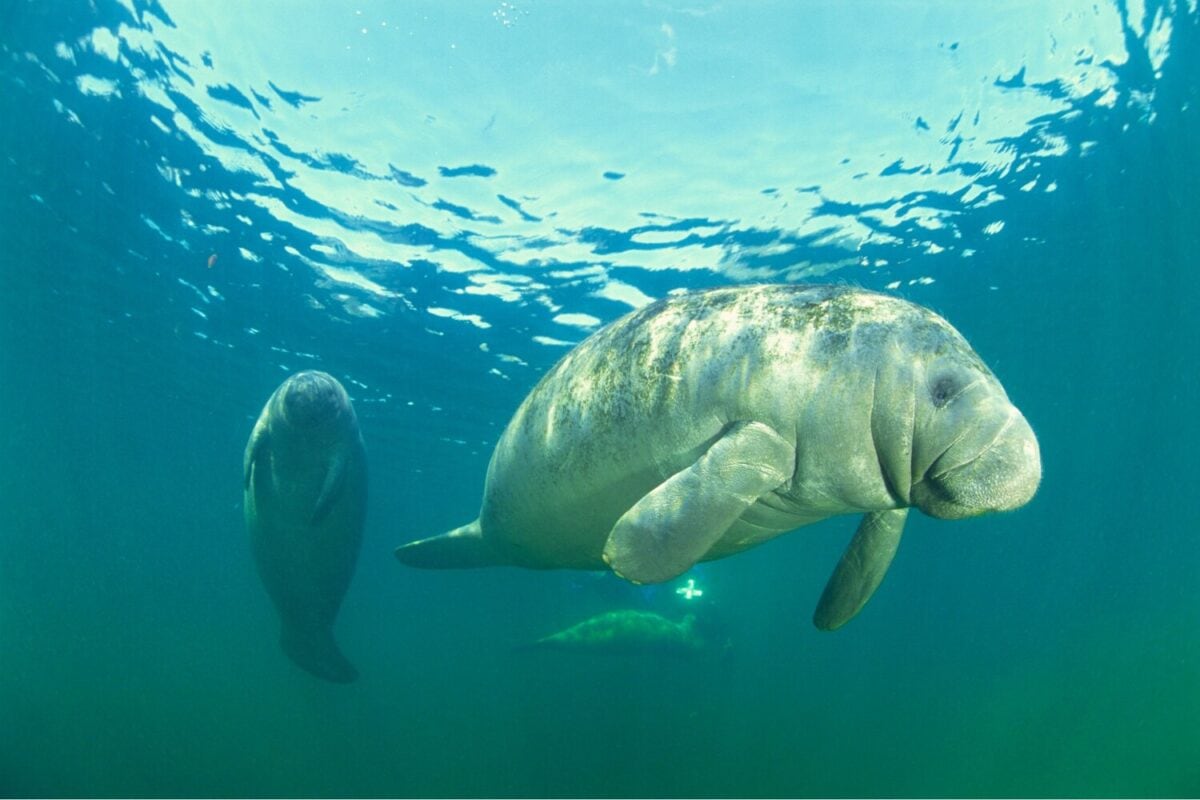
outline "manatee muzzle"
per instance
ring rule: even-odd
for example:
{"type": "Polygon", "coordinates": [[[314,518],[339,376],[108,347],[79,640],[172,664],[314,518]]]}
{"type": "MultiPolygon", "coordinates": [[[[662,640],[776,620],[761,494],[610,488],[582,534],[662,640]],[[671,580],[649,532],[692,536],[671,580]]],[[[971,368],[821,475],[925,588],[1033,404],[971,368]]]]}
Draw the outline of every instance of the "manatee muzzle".
{"type": "Polygon", "coordinates": [[[942,519],[958,519],[996,511],[1012,510],[1023,506],[1034,496],[1041,479],[1040,451],[1036,437],[1025,418],[1013,407],[992,439],[981,448],[970,446],[971,437],[962,437],[953,444],[932,464],[925,477],[913,486],[912,501],[926,513],[942,519]]]}

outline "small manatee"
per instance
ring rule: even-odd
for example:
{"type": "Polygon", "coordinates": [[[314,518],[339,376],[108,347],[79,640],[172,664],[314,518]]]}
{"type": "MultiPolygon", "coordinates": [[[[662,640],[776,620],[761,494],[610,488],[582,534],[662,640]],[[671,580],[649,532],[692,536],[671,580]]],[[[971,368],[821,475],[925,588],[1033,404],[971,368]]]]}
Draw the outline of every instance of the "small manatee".
{"type": "Polygon", "coordinates": [[[355,569],[363,534],[367,488],[365,451],[350,398],[337,380],[324,372],[308,371],[289,376],[272,394],[255,425],[244,453],[244,511],[257,569],[281,620],[281,647],[294,663],[322,679],[343,683],[354,681],[358,674],[334,641],[332,628],[355,569]]]}
{"type": "Polygon", "coordinates": [[[714,647],[714,642],[700,633],[695,615],[687,614],[678,624],[656,613],[643,610],[615,610],[596,615],[561,631],[529,643],[517,646],[519,650],[554,650],[586,652],[628,654],[696,655],[714,647]]]}

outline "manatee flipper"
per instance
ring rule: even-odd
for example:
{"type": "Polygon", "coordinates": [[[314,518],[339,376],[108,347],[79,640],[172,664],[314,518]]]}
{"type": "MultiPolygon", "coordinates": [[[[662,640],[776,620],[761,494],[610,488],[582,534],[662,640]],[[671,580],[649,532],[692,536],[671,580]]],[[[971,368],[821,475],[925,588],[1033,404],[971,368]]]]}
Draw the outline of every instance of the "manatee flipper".
{"type": "Polygon", "coordinates": [[[740,422],[730,427],[696,462],[664,481],[635,503],[613,526],[602,553],[605,562],[620,576],[636,583],[663,582],[683,573],[701,559],[739,517],[762,496],[784,484],[795,470],[795,448],[775,431],[759,422],[740,422]]]}
{"type": "Polygon", "coordinates": [[[907,508],[868,513],[864,516],[855,534],[830,578],[818,603],[813,620],[817,628],[828,631],[835,630],[853,618],[865,605],[882,581],[897,550],[908,512],[907,508]]]}
{"type": "Polygon", "coordinates": [[[244,452],[243,467],[244,490],[249,488],[254,464],[264,453],[269,441],[268,428],[264,415],[257,422],[252,432],[244,452]]]}
{"type": "Polygon", "coordinates": [[[281,648],[288,657],[299,666],[318,677],[337,683],[351,683],[359,677],[356,669],[341,652],[333,637],[332,627],[310,627],[295,625],[289,625],[285,622],[280,641],[281,648]]]}
{"type": "Polygon", "coordinates": [[[312,524],[320,523],[329,512],[337,498],[343,485],[346,472],[346,459],[344,453],[338,452],[329,462],[321,489],[313,511],[312,524]]]}
{"type": "Polygon", "coordinates": [[[415,541],[402,545],[395,550],[396,557],[403,563],[410,566],[431,569],[484,567],[508,563],[497,556],[482,535],[479,519],[468,524],[441,535],[415,541]]]}

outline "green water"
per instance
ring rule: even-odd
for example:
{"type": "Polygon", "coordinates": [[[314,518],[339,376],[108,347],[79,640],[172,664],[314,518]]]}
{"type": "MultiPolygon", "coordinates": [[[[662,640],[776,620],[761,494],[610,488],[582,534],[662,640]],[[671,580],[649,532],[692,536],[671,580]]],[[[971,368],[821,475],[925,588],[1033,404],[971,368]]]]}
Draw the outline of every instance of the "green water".
{"type": "MultiPolygon", "coordinates": [[[[576,340],[533,295],[517,304],[455,291],[477,286],[449,267],[466,258],[498,270],[488,237],[405,227],[406,247],[421,243],[428,260],[388,267],[387,256],[330,257],[422,309],[333,280],[311,267],[324,251],[311,248],[382,229],[398,243],[396,231],[347,199],[348,211],[315,200],[289,183],[278,204],[302,209],[315,234],[263,201],[246,177],[190,142],[253,143],[314,184],[336,178],[369,196],[375,187],[352,168],[322,170],[174,100],[190,128],[132,89],[139,79],[186,91],[168,67],[140,79],[129,49],[128,64],[53,55],[99,25],[203,39],[183,8],[174,33],[153,17],[154,5],[101,4],[95,12],[18,3],[0,9],[0,796],[1194,796],[1200,792],[1200,519],[1196,501],[1200,125],[1197,12],[1186,4],[1147,4],[1172,20],[1168,57],[1155,67],[1142,33],[1116,26],[1132,56],[1111,68],[1117,100],[1099,102],[1103,90],[1059,99],[1008,144],[1009,166],[987,165],[974,180],[1005,198],[980,205],[961,193],[897,189],[885,201],[953,210],[953,229],[879,223],[879,237],[853,249],[757,216],[759,199],[719,236],[685,213],[709,186],[738,189],[736,163],[770,173],[754,150],[716,148],[728,161],[646,189],[644,209],[675,219],[616,225],[589,209],[605,208],[603,186],[637,190],[638,169],[626,177],[579,179],[582,212],[555,194],[563,213],[529,236],[577,225],[578,262],[512,268],[569,310],[609,321],[623,312],[554,270],[598,268],[656,298],[673,289],[748,279],[722,263],[710,270],[619,267],[621,258],[692,258],[688,247],[725,248],[759,270],[755,278],[848,282],[897,292],[944,314],[985,358],[1037,432],[1044,460],[1044,484],[1027,508],[1005,515],[942,523],[914,513],[887,582],[858,619],[832,635],[815,631],[809,619],[825,581],[857,523],[840,517],[695,572],[705,604],[693,606],[667,586],[657,591],[575,572],[499,570],[428,572],[401,567],[391,549],[476,515],[490,449],[515,406],[565,349],[530,342],[531,335],[576,340]],[[328,685],[298,670],[277,649],[277,620],[254,570],[241,517],[241,451],[263,401],[290,370],[317,366],[361,382],[352,385],[371,468],[371,498],[360,564],[337,624],[338,641],[362,677],[350,686],[328,685]],[[621,606],[654,610],[676,620],[692,609],[719,618],[732,649],[727,656],[694,659],[517,652],[512,647],[621,606]],[[111,75],[120,97],[82,93],[75,78],[83,74],[111,75]],[[427,306],[478,314],[491,328],[423,312],[427,306]],[[842,263],[830,273],[793,276],[793,261],[842,263]],[[379,305],[382,316],[353,315],[341,294],[379,305]],[[680,235],[658,252],[638,224],[680,235]],[[190,170],[178,186],[156,167],[166,161],[190,170]],[[772,257],[761,244],[788,242],[790,256],[772,257]],[[263,263],[237,257],[238,246],[267,254],[263,263]],[[157,134],[149,115],[184,135],[157,134]],[[55,99],[78,113],[78,124],[54,106],[55,99]]],[[[536,170],[443,180],[513,180],[442,207],[488,208],[491,195],[537,210],[536,170]]],[[[366,148],[383,107],[345,105],[364,124],[317,154],[330,164],[366,148]]],[[[290,61],[269,62],[284,90],[318,95],[369,77],[288,73],[290,61]]],[[[489,164],[485,140],[429,140],[430,164],[489,164]]],[[[764,141],[791,129],[752,102],[784,79],[760,73],[743,119],[732,130],[762,122],[764,141]]],[[[863,74],[909,73],[901,33],[871,28],[871,41],[894,41],[863,74]]],[[[603,47],[621,49],[621,18],[631,30],[664,37],[654,13],[622,7],[603,47]]],[[[525,131],[550,162],[555,151],[548,127],[556,94],[528,97],[543,113],[525,131]]],[[[987,29],[977,12],[904,12],[914,24],[987,29]]],[[[836,223],[874,219],[867,199],[838,205],[833,187],[821,212],[836,223]]],[[[199,44],[179,71],[204,78],[199,53],[254,52],[247,41],[199,44]]],[[[639,133],[618,113],[613,130],[594,132],[597,149],[639,133]]],[[[948,68],[938,75],[969,97],[980,76],[948,68]]],[[[689,51],[682,16],[674,77],[683,93],[689,51]]],[[[531,88],[553,81],[553,59],[526,63],[531,88]]],[[[481,223],[449,211],[465,227],[501,236],[520,223],[481,223]]],[[[454,97],[430,89],[429,114],[453,117],[454,97]]],[[[800,30],[789,5],[757,12],[800,30]]],[[[428,211],[423,200],[392,211],[400,224],[428,211]]],[[[740,47],[753,38],[750,21],[725,31],[740,47]]],[[[680,138],[704,142],[704,127],[680,123],[680,138]]],[[[1055,87],[1003,90],[1055,98],[1055,87]]],[[[1016,27],[1029,9],[996,12],[1016,27]]],[[[259,99],[260,129],[276,125],[259,99]]],[[[949,46],[920,39],[914,54],[949,46]]],[[[653,118],[670,132],[673,109],[653,118]]],[[[854,134],[838,142],[857,158],[854,134]]],[[[451,32],[458,23],[428,9],[451,32]]]]}

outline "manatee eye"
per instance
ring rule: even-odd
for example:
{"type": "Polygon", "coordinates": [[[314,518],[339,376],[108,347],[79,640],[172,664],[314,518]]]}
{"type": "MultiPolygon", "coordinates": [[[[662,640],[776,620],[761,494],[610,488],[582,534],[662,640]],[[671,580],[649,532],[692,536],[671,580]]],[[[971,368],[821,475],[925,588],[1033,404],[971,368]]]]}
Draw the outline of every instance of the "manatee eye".
{"type": "Polygon", "coordinates": [[[947,375],[943,375],[936,379],[931,386],[930,393],[931,399],[935,407],[941,408],[960,392],[960,383],[954,377],[947,375]]]}

